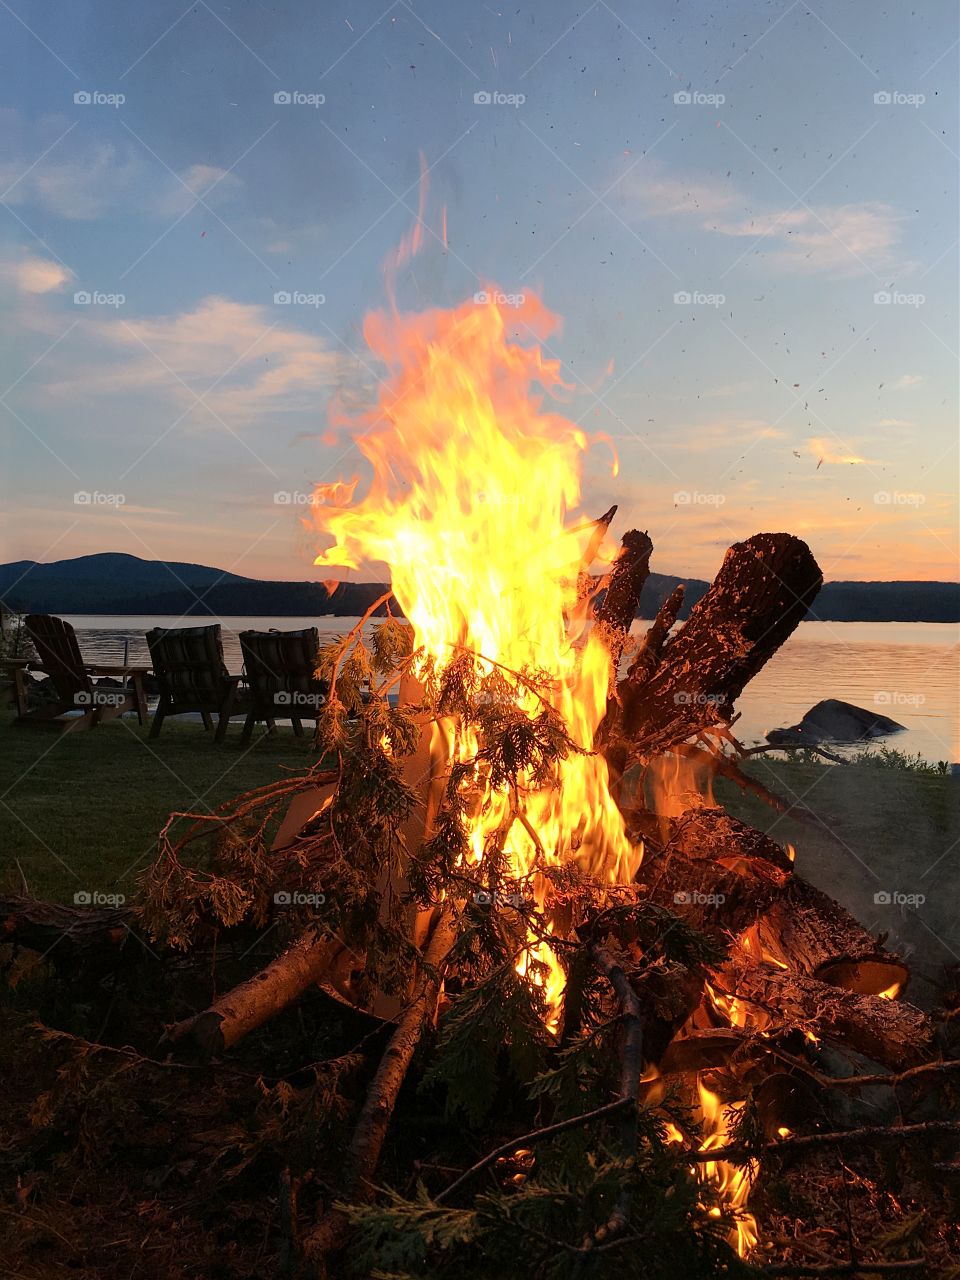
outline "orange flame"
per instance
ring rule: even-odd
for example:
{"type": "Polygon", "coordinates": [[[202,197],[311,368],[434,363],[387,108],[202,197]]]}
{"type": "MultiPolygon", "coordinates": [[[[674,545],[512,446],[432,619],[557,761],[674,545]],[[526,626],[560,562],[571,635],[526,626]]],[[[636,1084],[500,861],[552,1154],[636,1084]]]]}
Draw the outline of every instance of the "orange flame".
{"type": "MultiPolygon", "coordinates": [[[[374,560],[388,563],[395,597],[415,630],[416,644],[443,666],[466,649],[481,656],[481,671],[535,669],[551,676],[548,697],[576,745],[591,752],[596,729],[604,715],[611,672],[608,653],[599,637],[588,630],[576,583],[593,529],[588,522],[569,527],[566,516],[579,503],[581,463],[589,441],[575,425],[543,404],[543,394],[563,389],[559,363],[511,339],[508,330],[516,325],[545,338],[558,324],[537,297],[527,293],[516,307],[488,300],[415,315],[379,312],[368,315],[363,329],[369,347],[389,368],[376,408],[359,422],[357,445],[373,471],[367,495],[351,507],[313,506],[312,519],[334,542],[315,563],[353,569],[374,560]]],[[[554,786],[520,786],[521,818],[511,814],[517,799],[478,775],[470,783],[481,799],[470,806],[468,841],[478,860],[488,839],[502,837],[514,876],[530,876],[538,857],[553,865],[571,859],[612,883],[631,880],[641,857],[625,836],[623,819],[608,789],[608,770],[601,755],[571,753],[561,764],[554,786]]],[[[555,1011],[563,988],[563,972],[545,942],[531,942],[517,969],[530,973],[532,960],[548,965],[547,1005],[555,1011]]],[[[478,743],[458,726],[434,727],[449,760],[470,761],[478,743]]],[[[517,703],[531,719],[543,710],[536,693],[520,690],[517,703]]],[[[545,885],[531,885],[539,906],[544,905],[545,885]]]]}
{"type": "MultiPolygon", "coordinates": [[[[730,1244],[736,1247],[739,1255],[744,1258],[756,1244],[758,1237],[755,1217],[745,1210],[754,1171],[754,1165],[743,1168],[723,1160],[703,1163],[702,1176],[715,1184],[722,1199],[737,1214],[736,1223],[730,1234],[730,1244]]],[[[703,1123],[712,1130],[699,1149],[705,1152],[725,1145],[729,1140],[730,1131],[737,1116],[744,1106],[743,1102],[725,1104],[698,1079],[698,1089],[703,1123]]],[[[715,1208],[712,1212],[719,1217],[720,1210],[715,1208]]]]}

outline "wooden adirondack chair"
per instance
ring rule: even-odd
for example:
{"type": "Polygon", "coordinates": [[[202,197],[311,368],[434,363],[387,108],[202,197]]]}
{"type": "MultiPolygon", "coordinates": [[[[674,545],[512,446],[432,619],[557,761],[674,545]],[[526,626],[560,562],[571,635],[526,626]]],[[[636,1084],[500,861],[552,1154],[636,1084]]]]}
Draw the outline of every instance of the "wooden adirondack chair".
{"type": "Polygon", "coordinates": [[[316,678],[316,671],[319,660],[319,636],[316,627],[290,631],[244,631],[239,636],[251,701],[251,706],[243,730],[243,739],[248,741],[257,720],[265,720],[270,731],[274,731],[276,718],[290,719],[296,736],[303,736],[302,719],[315,720],[327,692],[327,683],[316,678]]]}
{"type": "Polygon", "coordinates": [[[229,675],[225,665],[220,624],[202,627],[154,628],[146,634],[154,671],[160,688],[160,698],[151,724],[150,739],[157,738],[166,716],[199,712],[205,729],[211,729],[213,714],[218,717],[215,741],[222,741],[232,715],[241,713],[247,707],[240,688],[242,677],[229,675]]]}
{"type": "Polygon", "coordinates": [[[19,725],[61,723],[64,731],[75,731],[94,727],[127,711],[135,711],[142,725],[147,717],[143,680],[148,668],[84,662],[74,628],[59,617],[48,615],[27,615],[24,624],[40,661],[17,659],[6,664],[13,674],[19,725]],[[56,696],[53,701],[36,707],[29,706],[30,670],[41,670],[50,676],[56,696]],[[94,676],[111,676],[121,678],[126,682],[124,687],[104,687],[93,684],[94,676]],[[81,710],[82,716],[59,720],[66,712],[81,710]]]}

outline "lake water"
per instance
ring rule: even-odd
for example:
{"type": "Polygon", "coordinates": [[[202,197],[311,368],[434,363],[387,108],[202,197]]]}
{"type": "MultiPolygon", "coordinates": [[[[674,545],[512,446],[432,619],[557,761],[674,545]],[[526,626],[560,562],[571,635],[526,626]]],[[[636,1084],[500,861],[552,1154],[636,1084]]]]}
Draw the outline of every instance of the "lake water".
{"type": "MultiPolygon", "coordinates": [[[[760,742],[768,729],[794,724],[815,702],[831,696],[882,712],[908,729],[889,738],[891,746],[935,760],[960,761],[958,710],[960,685],[960,627],[951,624],[860,623],[804,622],[748,687],[738,704],[741,717],[734,731],[745,743],[760,742]]],[[[122,662],[127,644],[131,664],[150,666],[144,632],[153,626],[184,625],[181,618],[92,615],[68,617],[76,630],[82,650],[89,661],[122,662]]],[[[317,625],[321,638],[345,634],[355,625],[357,618],[285,617],[281,618],[225,617],[190,620],[193,625],[221,622],[227,666],[232,673],[240,673],[241,661],[238,633],[246,629],[294,629],[317,625]]],[[[648,622],[637,622],[634,630],[645,631],[648,622]]]]}

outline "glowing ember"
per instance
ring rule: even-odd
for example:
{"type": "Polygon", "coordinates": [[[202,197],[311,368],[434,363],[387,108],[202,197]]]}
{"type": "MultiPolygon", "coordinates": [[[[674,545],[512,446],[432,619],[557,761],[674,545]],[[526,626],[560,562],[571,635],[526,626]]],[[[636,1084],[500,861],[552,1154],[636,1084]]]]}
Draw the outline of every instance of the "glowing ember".
{"type": "MultiPolygon", "coordinates": [[[[521,306],[506,308],[492,302],[405,316],[395,311],[369,314],[363,330],[370,348],[389,368],[376,409],[358,422],[357,444],[374,473],[367,494],[353,506],[352,485],[324,485],[312,518],[335,542],[315,560],[318,565],[352,568],[382,560],[388,564],[395,596],[414,629],[416,645],[442,666],[467,650],[481,656],[481,668],[535,669],[551,676],[549,697],[573,741],[589,751],[605,708],[611,668],[607,649],[588,628],[576,587],[593,530],[589,522],[570,527],[566,517],[579,503],[581,463],[589,442],[576,425],[543,405],[543,393],[562,390],[559,364],[508,337],[508,324],[545,338],[556,326],[556,319],[529,293],[521,306]]],[[[478,860],[488,839],[506,837],[505,849],[516,877],[529,876],[538,857],[550,864],[571,860],[614,883],[631,880],[641,857],[626,837],[620,813],[609,792],[606,763],[601,756],[572,754],[561,764],[556,786],[520,786],[520,818],[510,816],[518,800],[477,773],[469,782],[481,801],[470,805],[469,844],[478,860]]],[[[433,758],[463,762],[475,758],[477,742],[458,725],[433,726],[433,758]]],[[[545,942],[532,940],[517,969],[530,973],[532,960],[548,966],[547,1005],[556,1010],[563,985],[563,973],[545,942]]],[[[517,702],[532,719],[542,709],[535,693],[521,691],[517,702]]],[[[532,891],[541,906],[546,887],[533,878],[532,891]]]]}

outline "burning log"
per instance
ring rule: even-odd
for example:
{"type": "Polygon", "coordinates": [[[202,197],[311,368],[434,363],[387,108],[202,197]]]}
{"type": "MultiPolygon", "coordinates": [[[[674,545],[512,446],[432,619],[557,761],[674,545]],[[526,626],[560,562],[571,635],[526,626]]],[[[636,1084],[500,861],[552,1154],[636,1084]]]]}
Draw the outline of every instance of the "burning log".
{"type": "MultiPolygon", "coordinates": [[[[686,809],[679,817],[667,819],[666,837],[663,842],[665,850],[676,851],[694,860],[711,859],[723,865],[738,859],[752,860],[759,859],[787,874],[792,874],[794,862],[783,846],[762,832],[728,814],[721,806],[706,804],[700,807],[686,809]]],[[[630,812],[628,819],[630,826],[649,840],[662,820],[642,810],[630,812]]]]}
{"type": "Polygon", "coordinates": [[[617,686],[622,710],[620,733],[630,754],[647,758],[732,715],[732,705],[749,681],[785,641],[805,615],[822,583],[822,574],[806,543],[789,534],[758,534],[731,547],[712,586],[694,608],[680,631],[662,646],[662,660],[651,676],[643,662],[617,686]]]}
{"type": "Polygon", "coordinates": [[[762,944],[780,951],[798,968],[823,982],[861,994],[894,997],[906,986],[910,971],[904,963],[883,948],[880,942],[865,930],[854,917],[829,896],[798,877],[792,877],[783,894],[770,904],[758,921],[758,933],[762,944]]]}
{"type": "Polygon", "coordinates": [[[604,600],[596,612],[597,621],[618,639],[618,647],[611,647],[617,662],[624,641],[636,616],[642,589],[649,575],[649,564],[654,545],[647,532],[632,530],[623,535],[621,548],[611,570],[604,600]]]}
{"type": "Polygon", "coordinates": [[[846,990],[827,984],[807,975],[758,961],[737,950],[716,976],[718,988],[728,997],[764,1010],[775,1023],[786,1023],[829,1037],[896,1072],[920,1063],[932,1050],[932,1026],[924,1012],[907,1003],[846,990]]]}

